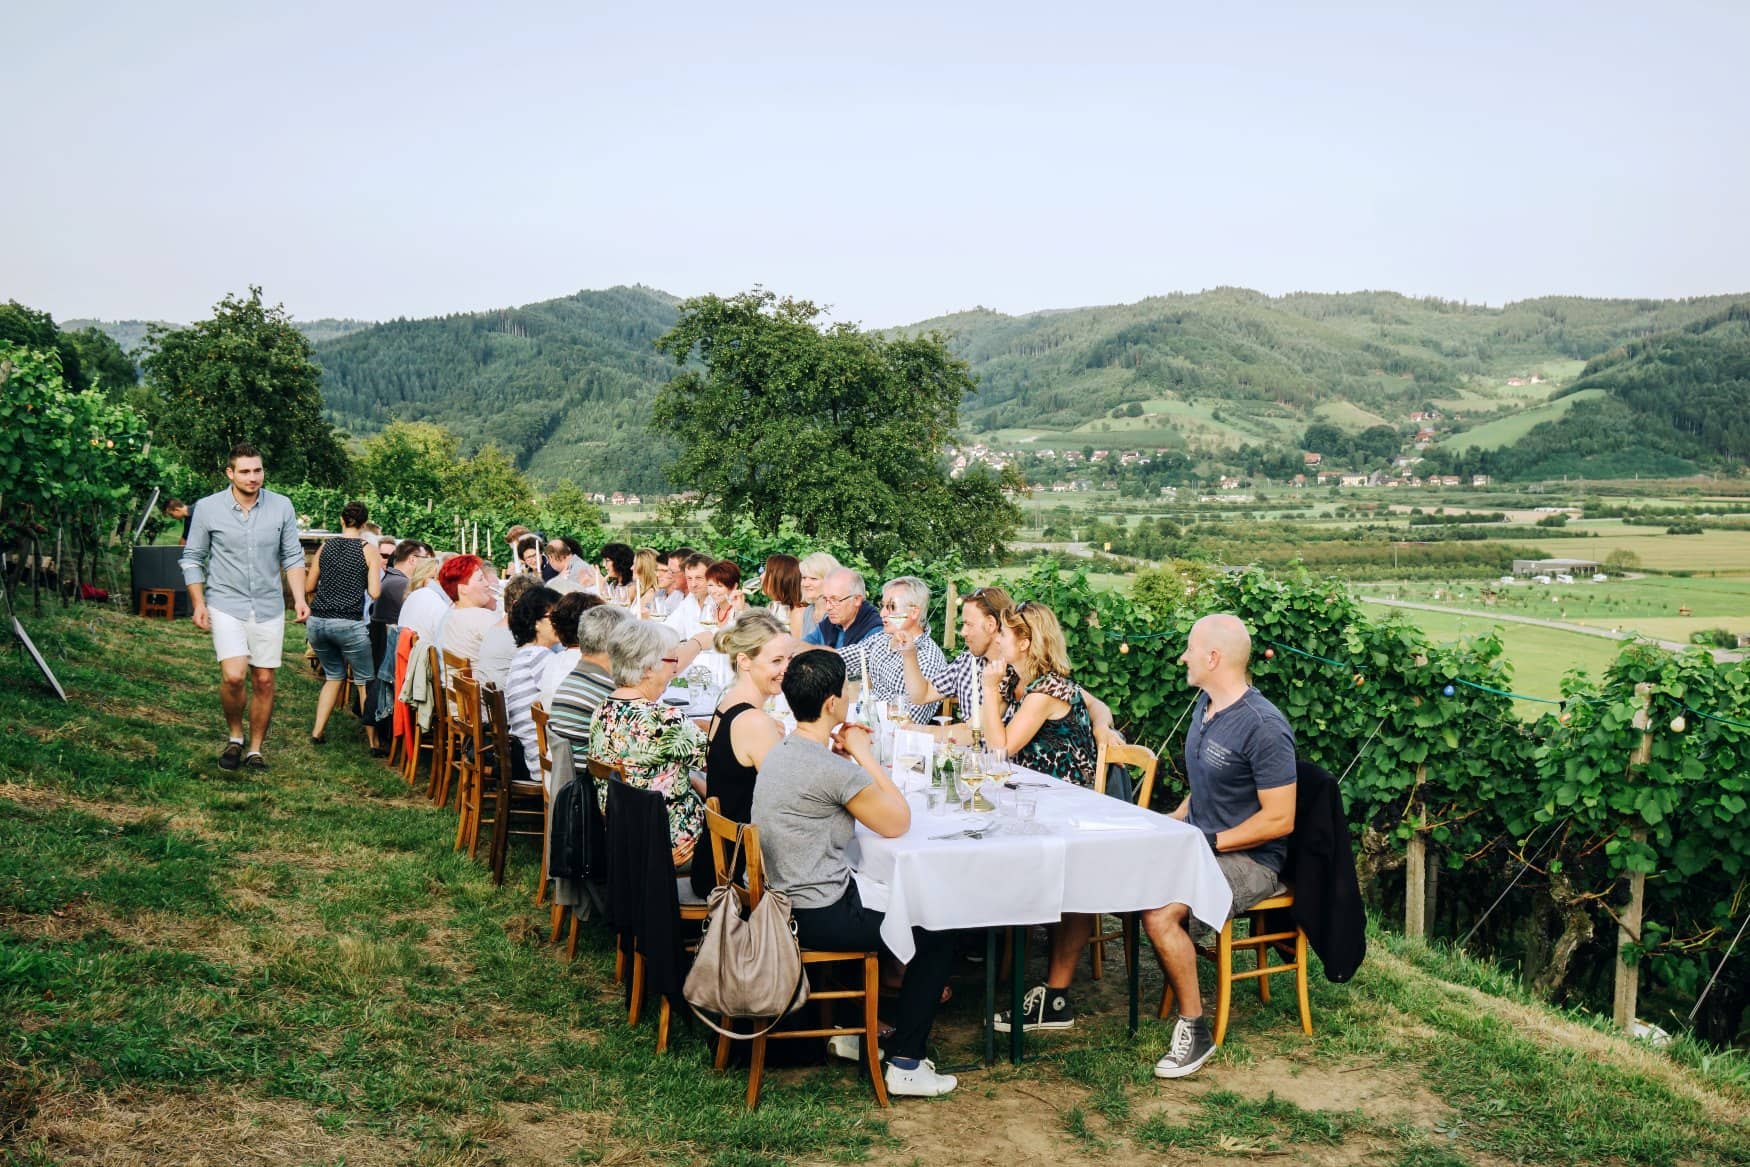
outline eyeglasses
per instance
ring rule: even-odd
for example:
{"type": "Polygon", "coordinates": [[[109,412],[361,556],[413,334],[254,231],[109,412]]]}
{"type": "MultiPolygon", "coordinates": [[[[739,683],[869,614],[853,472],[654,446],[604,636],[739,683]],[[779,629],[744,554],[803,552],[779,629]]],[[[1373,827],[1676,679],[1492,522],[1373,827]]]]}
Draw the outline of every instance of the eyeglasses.
{"type": "Polygon", "coordinates": [[[897,614],[916,610],[916,605],[901,605],[893,603],[883,603],[879,610],[884,614],[897,614]]]}
{"type": "Polygon", "coordinates": [[[843,597],[823,596],[822,598],[823,602],[829,605],[836,605],[844,603],[848,600],[853,599],[861,600],[862,596],[847,596],[843,597]]]}

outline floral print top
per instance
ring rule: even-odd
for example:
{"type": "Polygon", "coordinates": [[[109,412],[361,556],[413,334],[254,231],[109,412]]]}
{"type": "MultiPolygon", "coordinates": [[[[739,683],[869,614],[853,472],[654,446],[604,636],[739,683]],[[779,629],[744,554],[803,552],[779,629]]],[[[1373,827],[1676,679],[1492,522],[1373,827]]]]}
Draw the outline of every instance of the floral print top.
{"type": "MultiPolygon", "coordinates": [[[[670,837],[677,866],[686,862],[703,831],[704,808],[689,782],[690,771],[704,767],[706,742],[705,734],[677,708],[645,699],[608,696],[597,709],[590,727],[589,756],[621,767],[628,784],[661,793],[667,802],[670,837]]],[[[597,797],[601,810],[606,813],[606,789],[598,784],[597,797]]]]}
{"type": "Polygon", "coordinates": [[[1083,786],[1092,787],[1098,753],[1090,716],[1079,685],[1068,678],[1054,673],[1043,674],[1028,684],[1024,692],[1018,691],[1018,675],[1011,670],[1005,679],[1002,691],[1005,703],[1003,718],[1005,724],[1012,720],[1027,695],[1038,692],[1065,702],[1071,708],[1061,718],[1046,718],[1029,741],[1011,756],[1013,761],[1030,769],[1083,786]]]}

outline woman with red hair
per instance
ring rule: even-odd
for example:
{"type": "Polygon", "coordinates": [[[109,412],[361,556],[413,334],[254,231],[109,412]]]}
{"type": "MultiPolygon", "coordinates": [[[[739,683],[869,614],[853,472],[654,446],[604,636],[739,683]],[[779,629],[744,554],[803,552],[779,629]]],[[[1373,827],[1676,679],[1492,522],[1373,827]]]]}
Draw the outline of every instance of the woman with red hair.
{"type": "Polygon", "coordinates": [[[735,622],[746,608],[746,596],[740,591],[741,575],[739,567],[731,560],[719,560],[706,569],[706,596],[701,617],[701,625],[705,627],[725,627],[735,622]]]}
{"type": "Polygon", "coordinates": [[[498,621],[495,599],[484,561],[474,555],[459,555],[444,563],[438,570],[438,585],[454,602],[437,627],[435,640],[441,650],[471,661],[479,655],[483,635],[498,621]]]}

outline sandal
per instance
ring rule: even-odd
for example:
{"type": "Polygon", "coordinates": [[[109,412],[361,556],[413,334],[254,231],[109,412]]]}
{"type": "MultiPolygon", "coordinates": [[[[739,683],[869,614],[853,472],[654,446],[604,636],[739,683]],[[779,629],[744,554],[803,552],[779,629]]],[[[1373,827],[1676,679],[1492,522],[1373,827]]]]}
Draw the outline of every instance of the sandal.
{"type": "Polygon", "coordinates": [[[309,737],[310,744],[318,746],[325,744],[327,740],[325,733],[323,734],[311,734],[309,737]]]}
{"type": "Polygon", "coordinates": [[[255,770],[265,771],[269,768],[261,752],[252,752],[245,757],[242,763],[243,767],[255,770]]]}

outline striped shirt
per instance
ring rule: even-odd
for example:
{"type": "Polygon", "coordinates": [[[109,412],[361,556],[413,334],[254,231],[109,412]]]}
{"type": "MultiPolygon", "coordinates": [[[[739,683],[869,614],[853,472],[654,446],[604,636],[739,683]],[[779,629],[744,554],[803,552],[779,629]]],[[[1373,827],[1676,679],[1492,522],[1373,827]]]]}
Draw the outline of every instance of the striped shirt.
{"type": "MultiPolygon", "coordinates": [[[[940,708],[939,703],[916,705],[910,704],[905,681],[905,672],[902,654],[895,648],[889,635],[879,634],[866,639],[858,648],[868,648],[869,690],[877,700],[897,700],[905,702],[909,717],[914,723],[928,724],[940,708]]],[[[930,637],[927,628],[919,636],[916,647],[919,668],[926,678],[947,668],[943,652],[930,637]]],[[[846,655],[858,655],[853,650],[846,655]]]]}
{"type": "Polygon", "coordinates": [[[505,688],[508,733],[522,746],[531,779],[541,778],[538,743],[531,711],[538,698],[540,669],[544,658],[549,655],[549,649],[530,642],[518,649],[510,662],[505,688]]]}
{"type": "Polygon", "coordinates": [[[549,732],[565,737],[577,750],[587,750],[595,710],[615,689],[612,679],[591,662],[581,662],[560,682],[549,709],[549,732]]]}

